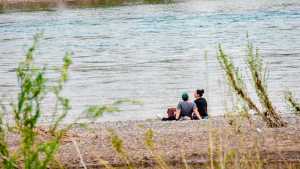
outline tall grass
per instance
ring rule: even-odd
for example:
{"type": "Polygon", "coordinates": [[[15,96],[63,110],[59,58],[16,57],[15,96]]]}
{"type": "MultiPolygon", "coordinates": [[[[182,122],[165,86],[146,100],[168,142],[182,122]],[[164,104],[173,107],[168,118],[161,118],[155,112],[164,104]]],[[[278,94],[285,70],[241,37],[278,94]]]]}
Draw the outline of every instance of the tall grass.
{"type": "Polygon", "coordinates": [[[281,127],[286,126],[286,124],[282,119],[279,114],[279,111],[275,109],[270,98],[269,97],[267,89],[266,78],[266,73],[267,71],[260,56],[257,48],[255,54],[254,51],[253,46],[249,41],[248,43],[248,55],[247,60],[248,66],[252,76],[252,81],[256,91],[256,93],[259,98],[261,104],[264,108],[263,114],[263,118],[269,127],[281,127]]]}
{"type": "Polygon", "coordinates": [[[296,115],[300,115],[300,102],[296,99],[291,91],[286,91],[285,94],[285,99],[287,103],[290,108],[296,115]]]}
{"type": "MultiPolygon", "coordinates": [[[[43,100],[49,92],[46,87],[48,79],[45,76],[46,68],[37,67],[34,63],[34,52],[36,51],[37,45],[42,34],[37,34],[35,37],[32,45],[27,52],[24,60],[19,65],[16,70],[19,89],[18,98],[16,103],[12,103],[13,124],[5,124],[1,123],[1,155],[3,159],[3,164],[4,168],[12,168],[39,169],[47,168],[52,160],[59,147],[59,143],[64,133],[67,131],[68,127],[59,129],[57,127],[68,112],[69,108],[69,100],[59,95],[65,82],[67,81],[68,71],[71,61],[70,55],[66,54],[63,61],[63,66],[61,69],[61,76],[57,86],[59,86],[55,93],[59,102],[63,109],[63,113],[56,119],[54,121],[52,129],[52,136],[50,139],[41,141],[42,140],[38,137],[39,131],[38,123],[40,118],[44,113],[41,108],[41,104],[43,100]],[[20,136],[20,146],[16,152],[18,153],[11,154],[8,148],[8,145],[6,141],[6,136],[8,133],[10,128],[11,128],[14,133],[20,136]],[[14,125],[11,127],[5,127],[5,126],[14,125]]],[[[5,112],[5,114],[10,114],[10,112],[5,112]]]]}
{"type": "MultiPolygon", "coordinates": [[[[167,164],[163,159],[160,154],[158,154],[155,150],[155,143],[153,138],[154,136],[154,131],[152,129],[148,129],[145,134],[145,142],[146,148],[150,151],[154,158],[158,166],[162,169],[169,169],[168,165],[167,164]]],[[[186,163],[185,166],[187,166],[187,165],[186,163]]],[[[185,167],[187,168],[189,167],[185,167]]]]}
{"type": "Polygon", "coordinates": [[[115,151],[119,156],[122,159],[126,162],[127,166],[128,169],[133,169],[135,168],[131,162],[131,161],[126,150],[125,149],[123,144],[123,140],[114,132],[116,131],[109,129],[111,130],[108,130],[110,134],[112,146],[115,151]]]}
{"type": "Polygon", "coordinates": [[[259,115],[260,115],[265,122],[268,127],[281,127],[286,126],[286,123],[283,121],[278,112],[273,105],[270,98],[269,99],[267,88],[265,76],[266,70],[257,49],[255,55],[253,50],[253,46],[249,41],[247,48],[247,61],[248,67],[251,73],[252,80],[256,93],[259,98],[260,103],[264,110],[260,110],[258,105],[256,105],[254,101],[250,96],[246,87],[240,71],[239,69],[235,67],[233,62],[231,58],[227,55],[225,53],[220,44],[217,57],[219,61],[221,66],[225,72],[227,79],[228,84],[229,84],[236,95],[240,98],[247,104],[249,108],[255,111],[259,115]]]}
{"type": "Polygon", "coordinates": [[[221,46],[219,44],[218,55],[217,57],[221,66],[225,72],[226,77],[229,85],[236,94],[247,104],[249,108],[253,110],[259,114],[263,114],[261,112],[255,103],[249,95],[247,90],[243,79],[241,73],[237,67],[235,67],[233,62],[231,58],[227,55],[225,53],[221,46]]]}

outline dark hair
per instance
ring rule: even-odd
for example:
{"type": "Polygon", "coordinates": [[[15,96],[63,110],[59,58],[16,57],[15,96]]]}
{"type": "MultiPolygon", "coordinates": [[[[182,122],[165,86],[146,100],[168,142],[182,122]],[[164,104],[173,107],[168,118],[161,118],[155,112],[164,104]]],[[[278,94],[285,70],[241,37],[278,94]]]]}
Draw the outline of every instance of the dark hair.
{"type": "Polygon", "coordinates": [[[187,93],[183,93],[182,96],[183,101],[187,101],[189,98],[188,94],[187,93]]]}
{"type": "Polygon", "coordinates": [[[204,89],[197,89],[196,91],[197,95],[200,95],[198,96],[202,97],[204,93],[204,89]]]}

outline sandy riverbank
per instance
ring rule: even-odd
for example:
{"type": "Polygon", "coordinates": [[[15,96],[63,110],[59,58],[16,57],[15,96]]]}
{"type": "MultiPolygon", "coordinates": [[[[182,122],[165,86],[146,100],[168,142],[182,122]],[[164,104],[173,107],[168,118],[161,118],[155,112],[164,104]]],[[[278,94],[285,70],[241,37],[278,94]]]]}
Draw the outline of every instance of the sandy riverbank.
{"type": "Polygon", "coordinates": [[[156,145],[154,152],[161,155],[171,168],[183,168],[183,156],[191,168],[204,168],[204,166],[209,164],[208,148],[211,146],[214,151],[213,156],[214,160],[219,161],[218,150],[222,149],[222,153],[225,154],[233,150],[238,150],[241,156],[244,154],[248,154],[249,161],[255,161],[258,155],[265,168],[286,168],[289,166],[300,167],[300,118],[288,118],[289,126],[286,128],[265,128],[261,122],[254,122],[251,127],[249,123],[245,123],[240,127],[238,133],[222,116],[211,120],[189,121],[179,121],[163,122],[155,120],[151,121],[138,121],[110,122],[90,124],[84,127],[76,127],[70,131],[62,145],[57,157],[65,168],[81,168],[79,154],[74,145],[75,141],[83,158],[84,164],[89,168],[101,168],[103,167],[99,161],[101,159],[108,161],[112,166],[122,167],[127,166],[125,162],[121,160],[111,145],[111,138],[107,129],[113,129],[123,140],[124,146],[129,156],[131,162],[139,168],[157,168],[152,154],[144,146],[146,130],[150,128],[155,132],[154,137],[156,145]]]}

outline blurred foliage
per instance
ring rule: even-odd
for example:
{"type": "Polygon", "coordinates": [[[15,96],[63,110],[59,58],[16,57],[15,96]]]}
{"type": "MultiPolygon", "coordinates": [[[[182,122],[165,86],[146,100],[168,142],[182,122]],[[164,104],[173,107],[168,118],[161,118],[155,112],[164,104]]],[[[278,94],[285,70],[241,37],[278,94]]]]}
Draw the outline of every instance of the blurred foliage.
{"type": "Polygon", "coordinates": [[[227,78],[227,81],[232,90],[248,107],[256,112],[260,115],[265,122],[267,126],[272,127],[281,127],[286,126],[286,122],[284,122],[280,116],[280,113],[276,110],[271,101],[268,94],[266,80],[266,69],[263,63],[262,59],[258,53],[258,50],[254,53],[253,45],[248,41],[247,50],[247,61],[248,67],[251,73],[252,80],[256,93],[259,98],[261,105],[265,110],[261,111],[250,96],[248,92],[240,70],[234,66],[234,64],[229,56],[225,54],[224,50],[222,48],[219,44],[218,54],[217,58],[218,58],[220,64],[224,71],[227,78]]]}
{"type": "Polygon", "coordinates": [[[295,97],[291,91],[286,91],[285,94],[285,99],[289,107],[296,115],[300,115],[300,103],[295,97]]]}

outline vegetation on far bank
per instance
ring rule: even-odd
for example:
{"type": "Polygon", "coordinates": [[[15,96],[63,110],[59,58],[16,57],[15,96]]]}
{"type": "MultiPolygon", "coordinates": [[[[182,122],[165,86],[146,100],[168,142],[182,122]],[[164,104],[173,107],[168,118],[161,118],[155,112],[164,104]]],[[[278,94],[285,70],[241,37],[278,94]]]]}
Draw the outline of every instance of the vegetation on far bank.
{"type": "Polygon", "coordinates": [[[162,4],[171,3],[174,1],[172,0],[71,0],[67,1],[53,0],[4,0],[0,1],[0,14],[1,12],[12,11],[49,11],[64,7],[67,8],[87,8],[104,7],[119,6],[123,5],[136,4],[162,4]]]}

